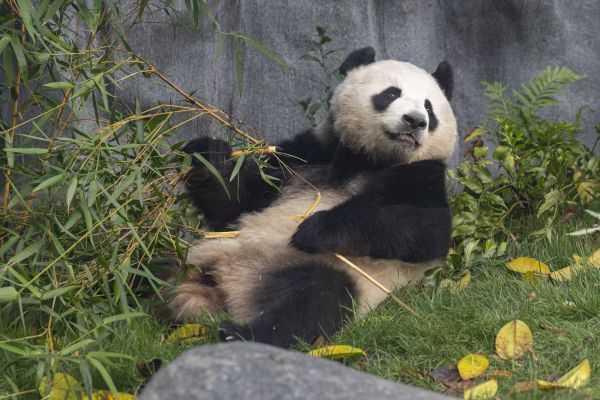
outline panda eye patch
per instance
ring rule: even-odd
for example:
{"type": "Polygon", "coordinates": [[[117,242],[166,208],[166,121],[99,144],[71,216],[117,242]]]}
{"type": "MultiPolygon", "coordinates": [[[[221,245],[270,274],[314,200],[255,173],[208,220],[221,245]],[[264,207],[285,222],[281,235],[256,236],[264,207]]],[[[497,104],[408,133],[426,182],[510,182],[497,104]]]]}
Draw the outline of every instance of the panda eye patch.
{"type": "Polygon", "coordinates": [[[433,110],[433,108],[431,103],[427,98],[424,105],[427,112],[429,118],[429,122],[428,127],[429,125],[429,131],[432,132],[437,128],[438,124],[438,120],[433,110]]]}
{"type": "Polygon", "coordinates": [[[433,111],[432,108],[431,102],[429,100],[425,100],[425,108],[427,112],[431,112],[433,111]]]}
{"type": "Polygon", "coordinates": [[[402,91],[398,88],[394,86],[390,86],[377,95],[372,96],[372,100],[373,106],[377,111],[385,111],[389,106],[392,102],[401,97],[402,91]]]}

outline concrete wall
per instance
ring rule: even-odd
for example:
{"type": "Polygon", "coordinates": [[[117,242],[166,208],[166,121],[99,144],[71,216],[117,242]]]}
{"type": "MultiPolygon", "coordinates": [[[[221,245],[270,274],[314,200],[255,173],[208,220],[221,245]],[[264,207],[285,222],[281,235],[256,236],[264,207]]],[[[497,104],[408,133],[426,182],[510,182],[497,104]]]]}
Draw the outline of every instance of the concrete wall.
{"type": "MultiPolygon", "coordinates": [[[[167,74],[180,86],[258,128],[273,143],[307,127],[308,123],[297,103],[300,98],[319,94],[321,76],[314,64],[299,58],[309,50],[305,40],[314,38],[316,25],[326,26],[333,40],[332,47],[347,49],[337,56],[341,60],[350,50],[367,45],[375,47],[379,58],[393,58],[409,61],[433,72],[440,60],[448,59],[454,67],[456,86],[453,102],[462,136],[485,117],[486,101],[479,82],[499,80],[513,86],[537,74],[547,66],[567,66],[588,77],[563,96],[565,104],[551,113],[558,118],[573,118],[578,107],[585,104],[600,111],[600,41],[597,36],[597,23],[600,19],[600,1],[588,0],[567,1],[533,0],[355,0],[348,1],[300,0],[222,0],[210,4],[223,30],[243,32],[260,41],[285,59],[292,68],[287,72],[252,48],[246,50],[244,94],[240,97],[235,86],[235,72],[231,43],[227,41],[221,57],[215,61],[215,39],[211,33],[183,28],[173,29],[164,15],[158,12],[132,31],[129,39],[133,47],[167,74]]],[[[128,102],[139,96],[145,106],[179,99],[171,92],[141,80],[127,82],[120,88],[120,97],[128,102]]],[[[585,143],[592,144],[596,137],[593,127],[600,119],[600,114],[584,112],[585,143]]],[[[183,140],[211,131],[205,124],[199,122],[178,134],[183,140]]],[[[184,9],[182,1],[177,7],[184,9]]]]}

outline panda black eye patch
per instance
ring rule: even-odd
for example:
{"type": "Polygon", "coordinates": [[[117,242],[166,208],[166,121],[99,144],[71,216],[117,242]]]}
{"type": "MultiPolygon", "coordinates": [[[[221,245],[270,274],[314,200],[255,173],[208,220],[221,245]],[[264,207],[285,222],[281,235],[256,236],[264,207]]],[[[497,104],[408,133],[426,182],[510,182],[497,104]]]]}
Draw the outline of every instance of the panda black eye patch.
{"type": "Polygon", "coordinates": [[[394,86],[390,86],[384,90],[380,93],[372,96],[372,100],[373,106],[377,111],[385,111],[389,106],[392,102],[401,97],[402,91],[398,88],[394,86]]]}
{"type": "Polygon", "coordinates": [[[436,115],[434,113],[433,108],[431,102],[427,99],[424,104],[425,108],[428,114],[429,120],[429,126],[428,130],[431,132],[435,130],[437,128],[438,122],[436,115]]]}

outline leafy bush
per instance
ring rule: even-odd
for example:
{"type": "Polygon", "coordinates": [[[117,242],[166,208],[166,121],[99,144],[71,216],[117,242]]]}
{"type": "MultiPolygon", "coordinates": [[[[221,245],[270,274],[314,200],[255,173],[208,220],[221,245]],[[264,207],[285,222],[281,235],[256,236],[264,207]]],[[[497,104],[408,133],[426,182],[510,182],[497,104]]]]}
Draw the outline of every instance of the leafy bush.
{"type": "Polygon", "coordinates": [[[565,90],[568,85],[583,78],[569,68],[548,68],[537,77],[521,85],[519,90],[513,90],[512,95],[507,95],[505,87],[500,83],[484,83],[485,95],[490,98],[489,119],[481,126],[474,129],[462,141],[469,144],[464,161],[449,173],[451,181],[458,185],[457,193],[450,197],[453,214],[453,236],[457,245],[449,259],[450,265],[463,270],[476,255],[489,256],[504,254],[511,232],[507,224],[518,227],[518,217],[526,214],[535,213],[537,217],[546,219],[545,227],[533,234],[552,239],[553,225],[561,210],[567,205],[579,205],[589,203],[599,192],[597,178],[600,174],[600,160],[579,140],[582,130],[579,120],[581,109],[573,121],[553,121],[545,118],[543,112],[545,108],[560,104],[556,96],[565,90]]]}
{"type": "MultiPolygon", "coordinates": [[[[261,142],[243,131],[243,126],[228,115],[177,88],[155,68],[132,51],[126,40],[126,33],[139,22],[150,3],[126,4],[117,0],[89,4],[78,0],[52,0],[34,4],[29,0],[0,3],[0,50],[2,54],[0,96],[11,112],[5,120],[0,119],[1,134],[0,170],[3,174],[0,211],[0,381],[0,393],[36,393],[40,383],[57,372],[78,370],[89,396],[93,387],[115,388],[107,368],[130,355],[107,352],[117,327],[144,315],[135,287],[142,278],[157,291],[163,283],[146,268],[152,258],[169,253],[183,258],[188,242],[202,233],[200,220],[181,193],[182,179],[192,160],[180,151],[181,143],[174,143],[174,133],[196,118],[209,117],[218,122],[243,150],[261,147],[261,142]],[[143,111],[139,105],[121,104],[112,92],[115,86],[132,77],[161,80],[188,102],[184,105],[162,104],[143,111]]],[[[284,66],[283,60],[256,41],[239,32],[223,32],[204,0],[185,1],[192,28],[212,30],[220,47],[226,37],[232,40],[239,89],[243,86],[244,45],[248,45],[284,66]]],[[[169,15],[176,13],[170,2],[151,4],[169,15]]]]}

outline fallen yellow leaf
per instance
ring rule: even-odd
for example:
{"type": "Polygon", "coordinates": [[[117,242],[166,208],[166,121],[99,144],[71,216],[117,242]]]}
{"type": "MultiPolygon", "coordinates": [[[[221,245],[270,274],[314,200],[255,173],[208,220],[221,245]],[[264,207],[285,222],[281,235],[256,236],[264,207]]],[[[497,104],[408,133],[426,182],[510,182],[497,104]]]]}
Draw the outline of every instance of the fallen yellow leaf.
{"type": "Polygon", "coordinates": [[[570,281],[576,273],[582,269],[582,266],[578,264],[574,265],[557,270],[550,273],[550,277],[554,280],[559,281],[570,281]]]}
{"type": "MultiPolygon", "coordinates": [[[[91,400],[135,400],[135,396],[131,394],[123,393],[119,392],[118,397],[112,394],[112,392],[108,391],[97,391],[92,393],[92,395],[91,400]]],[[[87,400],[87,397],[83,397],[83,400],[87,400]]]]}
{"type": "Polygon", "coordinates": [[[498,388],[498,384],[496,380],[490,380],[486,382],[476,386],[464,392],[464,400],[478,400],[489,399],[495,396],[498,388]]]}
{"type": "Polygon", "coordinates": [[[518,272],[522,273],[531,272],[541,274],[549,274],[550,270],[548,266],[542,262],[538,260],[532,258],[526,257],[519,257],[512,260],[506,265],[508,269],[518,272]]]}
{"type": "Polygon", "coordinates": [[[51,381],[48,377],[42,378],[40,385],[38,389],[42,398],[49,400],[76,400],[82,397],[86,393],[81,385],[75,378],[68,374],[62,373],[55,373],[51,381]]]}
{"type": "Polygon", "coordinates": [[[524,281],[528,283],[532,286],[536,288],[539,288],[541,282],[540,277],[540,275],[529,271],[524,273],[523,273],[522,277],[524,281]]]}
{"type": "Polygon", "coordinates": [[[459,360],[457,365],[459,373],[462,379],[465,380],[471,379],[479,376],[487,369],[489,365],[489,361],[485,356],[478,354],[468,354],[459,360]]]}
{"type": "Polygon", "coordinates": [[[193,323],[189,323],[183,325],[179,327],[168,336],[168,341],[173,342],[184,340],[192,340],[197,339],[204,336],[209,331],[205,327],[200,324],[193,323]]]}
{"type": "Polygon", "coordinates": [[[583,181],[577,185],[577,192],[583,205],[589,204],[593,201],[597,194],[598,189],[598,185],[593,182],[587,181],[583,181]]]}
{"type": "Polygon", "coordinates": [[[46,400],[96,400],[135,400],[135,395],[119,392],[116,397],[112,392],[103,390],[93,392],[91,398],[86,395],[85,391],[79,382],[71,375],[64,373],[55,373],[51,382],[45,376],[42,380],[38,389],[42,397],[46,400]]]}
{"type": "Polygon", "coordinates": [[[525,353],[532,349],[533,339],[532,333],[528,326],[523,321],[517,320],[513,320],[502,327],[498,333],[496,339],[496,352],[499,357],[504,360],[513,359],[518,359],[525,353]]]}
{"type": "Polygon", "coordinates": [[[470,272],[469,271],[458,281],[453,283],[453,284],[450,288],[450,292],[454,294],[458,293],[465,289],[468,285],[472,277],[470,272]]]}
{"type": "Polygon", "coordinates": [[[366,353],[361,349],[346,345],[332,345],[330,346],[322,347],[309,351],[307,354],[311,356],[318,357],[334,359],[335,360],[343,358],[358,356],[366,356],[366,353]]]}
{"type": "Polygon", "coordinates": [[[590,364],[588,359],[585,360],[567,373],[555,382],[551,382],[540,380],[537,381],[540,389],[545,390],[550,389],[569,388],[576,389],[588,383],[590,376],[590,364]]]}
{"type": "Polygon", "coordinates": [[[600,268],[600,248],[587,258],[587,261],[590,266],[593,266],[597,268],[600,268]]]}
{"type": "Polygon", "coordinates": [[[512,390],[516,392],[521,392],[525,391],[534,390],[537,386],[537,382],[535,381],[525,381],[523,382],[518,382],[513,385],[512,390]]]}

